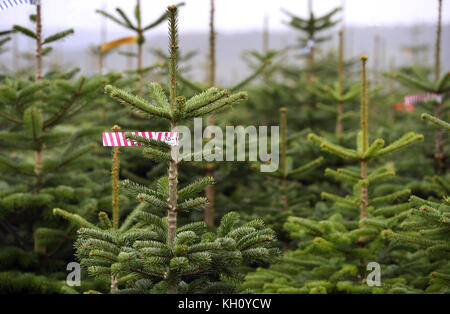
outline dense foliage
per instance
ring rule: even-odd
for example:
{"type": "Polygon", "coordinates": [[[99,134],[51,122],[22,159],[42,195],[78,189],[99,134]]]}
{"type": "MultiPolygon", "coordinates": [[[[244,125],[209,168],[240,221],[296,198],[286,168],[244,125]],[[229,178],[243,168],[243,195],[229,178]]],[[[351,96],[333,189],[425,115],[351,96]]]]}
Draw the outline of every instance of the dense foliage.
{"type": "MultiPolygon", "coordinates": [[[[98,74],[87,77],[78,73],[79,69],[49,68],[46,64],[53,51],[50,46],[75,32],[71,29],[44,37],[40,4],[30,19],[35,30],[18,25],[0,32],[0,54],[7,54],[12,36],[26,36],[36,44],[33,68],[12,69],[3,63],[0,72],[0,293],[429,293],[450,293],[450,176],[448,172],[450,72],[443,73],[440,64],[441,18],[442,0],[440,1],[434,70],[420,63],[392,70],[372,84],[369,57],[348,61],[343,54],[344,32],[338,31],[339,45],[335,51],[323,51],[320,44],[333,37],[339,7],[318,18],[312,11],[306,19],[288,12],[288,26],[300,34],[299,45],[283,50],[250,51],[246,55],[252,74],[227,88],[215,85],[216,72],[214,6],[211,0],[207,82],[192,81],[189,70],[192,52],[181,55],[178,37],[178,10],[184,3],[170,7],[154,21],[144,27],[140,1],[136,1],[133,20],[119,7],[116,16],[100,9],[99,14],[135,34],[137,68],[120,73],[102,73],[102,61],[116,50],[93,49],[101,55],[98,74]],[[280,152],[279,167],[275,172],[260,172],[263,161],[192,161],[196,153],[180,153],[176,146],[128,133],[134,131],[177,131],[180,125],[193,129],[193,118],[202,119],[204,125],[280,126],[280,134],[268,134],[267,143],[275,139],[280,152]],[[144,65],[145,32],[168,20],[169,52],[155,51],[161,62],[144,65]],[[130,147],[102,147],[101,134],[124,131],[126,138],[142,145],[130,147]],[[68,286],[66,279],[70,262],[81,264],[81,286],[68,286]],[[415,107],[398,106],[404,96],[425,93],[440,96],[414,103],[415,107]],[[368,278],[374,261],[380,267],[381,281],[374,285],[368,278]],[[285,57],[290,49],[305,62],[285,57]]],[[[212,134],[203,139],[203,157],[216,153],[212,134]]]]}

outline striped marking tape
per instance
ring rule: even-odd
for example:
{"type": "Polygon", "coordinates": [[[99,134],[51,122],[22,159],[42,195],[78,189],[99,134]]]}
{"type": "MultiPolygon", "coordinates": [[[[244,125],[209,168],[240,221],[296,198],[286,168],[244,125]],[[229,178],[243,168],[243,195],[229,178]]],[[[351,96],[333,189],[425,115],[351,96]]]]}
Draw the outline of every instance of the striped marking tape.
{"type": "Polygon", "coordinates": [[[425,93],[423,94],[418,94],[404,97],[404,104],[407,106],[412,105],[419,102],[423,102],[428,100],[433,99],[439,102],[442,102],[442,97],[440,94],[432,93],[425,93]]]}
{"type": "Polygon", "coordinates": [[[103,146],[143,146],[143,144],[134,141],[125,137],[126,134],[131,134],[133,135],[155,140],[162,141],[166,143],[171,146],[178,146],[178,132],[104,132],[102,136],[103,138],[103,146]]]}
{"type": "Polygon", "coordinates": [[[23,4],[29,4],[36,5],[40,4],[40,0],[0,0],[0,9],[3,10],[17,6],[23,4]]]}

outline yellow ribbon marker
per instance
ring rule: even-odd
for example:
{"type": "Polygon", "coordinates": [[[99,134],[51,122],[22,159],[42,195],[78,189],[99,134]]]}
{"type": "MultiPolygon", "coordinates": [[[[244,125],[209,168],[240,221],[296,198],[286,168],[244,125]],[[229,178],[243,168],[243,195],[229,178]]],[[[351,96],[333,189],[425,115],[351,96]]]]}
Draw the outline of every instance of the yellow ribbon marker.
{"type": "Polygon", "coordinates": [[[133,36],[131,37],[126,37],[122,38],[112,41],[105,43],[100,45],[100,49],[102,53],[103,53],[111,49],[124,44],[135,43],[136,43],[138,38],[137,36],[133,36]]]}

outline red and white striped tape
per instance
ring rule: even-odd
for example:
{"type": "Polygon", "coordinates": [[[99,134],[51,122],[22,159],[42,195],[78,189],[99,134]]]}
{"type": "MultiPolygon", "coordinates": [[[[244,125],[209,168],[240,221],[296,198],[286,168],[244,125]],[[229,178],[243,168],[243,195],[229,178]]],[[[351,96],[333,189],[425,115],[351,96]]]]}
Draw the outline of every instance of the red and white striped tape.
{"type": "Polygon", "coordinates": [[[126,138],[126,133],[133,135],[155,140],[162,141],[166,143],[171,146],[178,146],[178,132],[103,132],[103,146],[143,146],[143,144],[137,142],[126,138]]]}
{"type": "Polygon", "coordinates": [[[418,94],[404,97],[404,102],[405,106],[409,106],[419,102],[423,102],[428,100],[430,99],[434,99],[439,102],[442,102],[442,97],[440,94],[432,93],[426,93],[422,94],[418,94]]]}

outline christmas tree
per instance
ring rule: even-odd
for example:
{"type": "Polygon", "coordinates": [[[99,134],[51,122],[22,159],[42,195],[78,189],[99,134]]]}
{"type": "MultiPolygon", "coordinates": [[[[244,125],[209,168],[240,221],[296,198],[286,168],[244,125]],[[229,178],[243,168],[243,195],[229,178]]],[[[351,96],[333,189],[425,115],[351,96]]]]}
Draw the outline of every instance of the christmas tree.
{"type": "Polygon", "coordinates": [[[2,285],[1,290],[11,292],[59,292],[60,287],[65,284],[63,280],[67,259],[72,256],[72,242],[73,228],[55,219],[50,212],[55,207],[65,206],[72,212],[88,218],[97,210],[98,202],[97,196],[103,193],[102,177],[104,177],[103,161],[92,156],[97,144],[89,138],[97,130],[77,121],[80,114],[96,97],[96,93],[106,84],[118,80],[118,75],[83,77],[66,79],[67,73],[42,73],[42,57],[47,49],[42,46],[63,38],[73,31],[62,32],[42,39],[41,8],[38,4],[36,15],[32,18],[36,26],[36,32],[16,25],[15,30],[36,39],[35,76],[30,79],[5,78],[0,85],[0,97],[2,106],[0,140],[3,148],[0,157],[1,180],[2,187],[0,205],[2,242],[0,250],[5,262],[1,266],[2,285]]]}
{"type": "MultiPolygon", "coordinates": [[[[384,231],[384,236],[390,239],[394,247],[406,247],[412,250],[425,266],[430,274],[429,276],[423,276],[425,281],[429,284],[426,291],[432,293],[448,293],[450,285],[450,265],[448,261],[449,251],[449,232],[450,204],[448,196],[450,192],[450,187],[448,178],[442,178],[438,180],[438,189],[442,190],[444,197],[442,200],[431,199],[427,200],[413,195],[410,199],[411,208],[397,214],[400,223],[392,228],[396,231],[390,230],[384,231]]],[[[431,122],[437,126],[447,131],[450,130],[450,124],[433,116],[425,113],[422,118],[431,122]]]]}
{"type": "Polygon", "coordinates": [[[307,55],[308,63],[308,78],[312,79],[314,75],[314,70],[315,52],[316,44],[324,42],[331,38],[327,36],[319,36],[320,33],[333,27],[340,21],[335,19],[335,15],[342,9],[337,7],[325,15],[317,17],[312,10],[312,0],[309,0],[309,17],[306,19],[295,15],[286,10],[282,10],[292,19],[287,24],[293,28],[305,34],[305,35],[298,38],[300,49],[301,47],[301,52],[307,55]]]}
{"type": "Polygon", "coordinates": [[[415,291],[411,287],[403,285],[401,280],[394,277],[383,280],[384,286],[372,288],[363,282],[366,264],[371,261],[386,261],[392,263],[394,257],[386,256],[385,249],[386,245],[380,237],[380,232],[384,226],[394,225],[397,220],[388,218],[384,213],[402,209],[409,204],[397,202],[411,193],[408,189],[398,190],[387,194],[382,189],[376,190],[376,184],[393,176],[394,172],[383,166],[370,169],[369,165],[382,156],[399,150],[423,138],[423,136],[410,132],[386,147],[383,139],[376,139],[370,145],[368,127],[368,111],[366,89],[366,67],[367,57],[363,56],[362,61],[363,68],[361,114],[360,121],[361,127],[357,137],[356,149],[343,147],[315,134],[309,134],[309,139],[320,144],[321,148],[325,151],[349,160],[360,161],[359,169],[353,166],[336,170],[326,169],[325,174],[350,187],[354,192],[344,197],[326,192],[322,192],[322,198],[335,202],[328,219],[320,221],[292,216],[285,225],[292,237],[300,239],[298,250],[286,253],[282,262],[267,269],[260,268],[254,273],[248,275],[244,287],[254,289],[255,292],[284,293],[330,293],[342,291],[351,293],[415,291]]]}
{"type": "MultiPolygon", "coordinates": [[[[206,177],[179,189],[178,184],[178,167],[180,162],[186,159],[190,160],[194,153],[179,156],[176,147],[154,140],[128,134],[127,137],[146,146],[143,151],[145,156],[151,159],[168,164],[168,176],[157,179],[156,190],[131,182],[124,182],[127,188],[137,194],[138,199],[146,204],[124,222],[120,229],[114,229],[114,224],[106,223],[103,229],[86,221],[80,216],[66,216],[70,219],[85,227],[78,230],[77,254],[84,266],[88,266],[91,274],[96,275],[118,276],[118,284],[124,283],[126,288],[122,292],[148,293],[155,292],[179,293],[236,291],[235,280],[239,280],[242,276],[238,269],[244,263],[272,260],[277,254],[277,249],[271,247],[275,237],[274,232],[264,226],[260,218],[240,226],[238,213],[230,213],[224,216],[216,232],[206,232],[204,222],[195,222],[178,227],[177,220],[178,212],[207,206],[207,199],[203,197],[194,197],[208,185],[213,183],[212,178],[206,177]],[[167,211],[167,217],[163,219],[153,212],[167,211]]],[[[148,87],[155,104],[109,85],[104,90],[114,99],[153,118],[166,119],[170,124],[170,130],[175,133],[178,122],[204,115],[240,102],[247,97],[244,92],[233,93],[213,87],[187,100],[182,96],[177,96],[177,67],[176,52],[178,48],[177,18],[178,8],[170,5],[167,12],[169,20],[170,53],[169,64],[169,100],[158,83],[150,83],[148,87]]]]}

